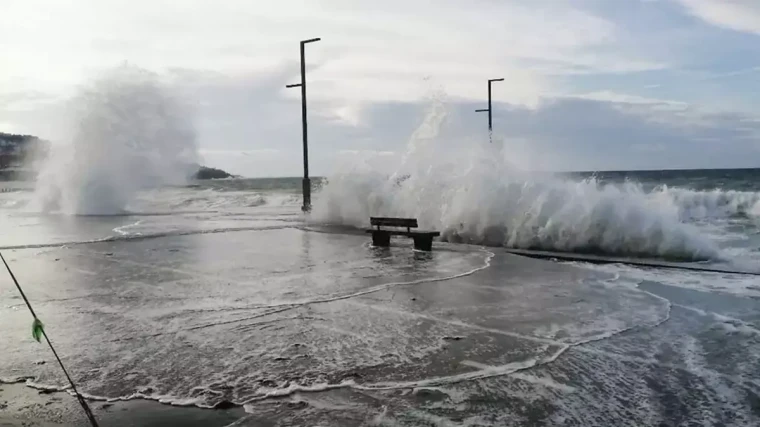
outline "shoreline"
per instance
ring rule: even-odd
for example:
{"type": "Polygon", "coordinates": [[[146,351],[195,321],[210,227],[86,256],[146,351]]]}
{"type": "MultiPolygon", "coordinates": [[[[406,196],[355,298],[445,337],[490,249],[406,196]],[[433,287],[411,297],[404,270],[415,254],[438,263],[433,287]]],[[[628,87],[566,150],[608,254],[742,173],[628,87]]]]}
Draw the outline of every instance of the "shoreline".
{"type": "MultiPolygon", "coordinates": [[[[248,416],[243,407],[235,405],[221,409],[205,409],[194,406],[178,406],[141,398],[128,400],[108,401],[88,399],[88,403],[96,418],[103,425],[121,427],[143,426],[148,427],[154,426],[179,425],[191,427],[221,427],[230,425],[248,416]]],[[[89,425],[80,406],[74,396],[64,391],[39,390],[22,382],[0,384],[0,427],[57,427],[77,425],[89,425]]]]}

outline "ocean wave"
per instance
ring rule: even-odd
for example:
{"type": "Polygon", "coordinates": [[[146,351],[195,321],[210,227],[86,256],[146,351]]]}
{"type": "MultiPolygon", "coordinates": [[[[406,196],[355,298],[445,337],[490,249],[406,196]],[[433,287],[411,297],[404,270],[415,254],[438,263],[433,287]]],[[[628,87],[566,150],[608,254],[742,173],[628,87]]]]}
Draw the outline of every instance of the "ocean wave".
{"type": "Polygon", "coordinates": [[[717,218],[737,218],[760,217],[760,192],[724,190],[718,189],[710,191],[698,191],[682,188],[673,188],[666,186],[661,186],[651,192],[650,197],[658,203],[671,203],[679,218],[684,221],[717,218]]]}
{"type": "Polygon", "coordinates": [[[211,190],[203,190],[191,195],[184,194],[171,202],[172,207],[194,207],[206,209],[216,209],[230,207],[259,207],[267,204],[267,198],[263,195],[258,193],[240,192],[222,192],[211,190]]]}
{"type": "Polygon", "coordinates": [[[660,204],[634,184],[601,185],[592,179],[580,182],[506,177],[486,177],[465,173],[458,177],[438,178],[433,175],[412,176],[402,182],[390,181],[379,175],[350,173],[333,177],[318,197],[314,212],[315,221],[358,226],[366,225],[370,216],[397,216],[418,218],[422,227],[440,230],[444,241],[470,243],[517,248],[590,253],[696,261],[719,258],[720,252],[716,245],[700,234],[696,227],[680,221],[678,213],[670,204],[660,204]]]}
{"type": "Polygon", "coordinates": [[[145,204],[156,206],[167,204],[174,209],[178,208],[182,209],[217,210],[264,207],[300,206],[301,195],[286,191],[281,192],[273,191],[225,191],[214,189],[184,189],[179,191],[175,190],[168,192],[164,190],[159,190],[140,196],[137,204],[145,204]]]}
{"type": "MultiPolygon", "coordinates": [[[[314,222],[359,226],[367,225],[370,216],[393,216],[418,218],[421,227],[442,231],[442,240],[526,249],[592,253],[634,257],[654,257],[672,260],[692,261],[719,259],[721,250],[695,226],[682,221],[684,216],[697,214],[695,209],[689,210],[677,203],[661,189],[659,196],[648,193],[638,183],[603,184],[594,178],[578,181],[548,175],[520,171],[509,162],[516,154],[500,143],[478,144],[466,151],[446,152],[437,143],[438,128],[444,120],[445,112],[440,105],[434,105],[422,125],[412,137],[398,167],[392,171],[379,171],[367,163],[357,162],[330,177],[316,196],[312,218],[314,222]]],[[[714,196],[716,207],[727,205],[714,196]]],[[[676,193],[685,201],[685,193],[676,193]]],[[[712,199],[704,197],[703,204],[712,199]]]]}

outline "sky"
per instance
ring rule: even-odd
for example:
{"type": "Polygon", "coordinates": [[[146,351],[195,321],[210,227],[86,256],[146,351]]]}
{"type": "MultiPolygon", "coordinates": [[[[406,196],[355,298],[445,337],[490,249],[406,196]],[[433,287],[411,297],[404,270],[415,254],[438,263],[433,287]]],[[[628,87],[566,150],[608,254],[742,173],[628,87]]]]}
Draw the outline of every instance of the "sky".
{"type": "Polygon", "coordinates": [[[127,62],[157,73],[189,103],[204,163],[246,176],[293,176],[301,174],[300,91],[284,87],[299,80],[298,40],[321,37],[322,41],[307,46],[310,154],[313,174],[327,175],[354,158],[375,158],[392,165],[401,154],[433,103],[444,103],[448,118],[439,132],[442,149],[458,150],[488,142],[486,115],[473,110],[486,107],[488,78],[506,79],[493,85],[494,133],[526,168],[549,170],[593,170],[734,167],[760,167],[760,0],[282,0],[150,0],[4,0],[0,34],[0,132],[33,134],[56,141],[66,100],[103,71],[127,62]]]}

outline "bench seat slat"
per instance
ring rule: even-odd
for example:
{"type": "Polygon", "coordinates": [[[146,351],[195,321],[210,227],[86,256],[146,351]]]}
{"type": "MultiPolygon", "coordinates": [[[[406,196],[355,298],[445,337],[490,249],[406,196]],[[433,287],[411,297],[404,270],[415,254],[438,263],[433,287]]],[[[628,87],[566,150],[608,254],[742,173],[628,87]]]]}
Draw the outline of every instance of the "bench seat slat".
{"type": "Polygon", "coordinates": [[[416,231],[394,230],[384,230],[370,229],[366,229],[365,232],[370,233],[378,232],[378,231],[392,235],[413,237],[414,236],[431,236],[435,237],[440,236],[440,232],[436,231],[416,231]]]}
{"type": "Polygon", "coordinates": [[[401,218],[379,217],[370,217],[370,225],[381,227],[381,226],[392,227],[396,227],[417,228],[418,226],[417,219],[413,218],[401,218]]]}

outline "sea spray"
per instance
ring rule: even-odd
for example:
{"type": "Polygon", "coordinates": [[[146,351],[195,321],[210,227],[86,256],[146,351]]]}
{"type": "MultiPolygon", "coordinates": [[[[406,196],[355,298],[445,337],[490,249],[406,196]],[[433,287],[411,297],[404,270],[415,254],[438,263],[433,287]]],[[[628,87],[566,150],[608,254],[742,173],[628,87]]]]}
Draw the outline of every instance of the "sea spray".
{"type": "Polygon", "coordinates": [[[682,188],[671,188],[664,184],[654,189],[651,193],[652,198],[663,204],[670,203],[682,220],[694,220],[712,218],[760,217],[760,192],[713,189],[709,191],[698,191],[682,188]]]}
{"type": "Polygon", "coordinates": [[[360,161],[330,176],[322,190],[316,195],[312,218],[315,222],[361,226],[367,224],[369,216],[398,216],[418,218],[422,227],[441,230],[443,240],[508,247],[687,260],[703,260],[720,258],[720,249],[694,226],[681,221],[682,211],[646,192],[637,183],[601,184],[597,180],[571,181],[554,176],[517,170],[507,161],[520,153],[509,153],[509,144],[476,144],[447,155],[434,144],[446,113],[441,104],[434,102],[420,128],[425,131],[413,134],[397,170],[379,171],[360,161]]]}
{"type": "Polygon", "coordinates": [[[92,214],[105,215],[123,213],[139,189],[184,182],[194,171],[197,159],[196,139],[192,121],[186,110],[168,87],[154,74],[136,67],[125,65],[109,71],[89,86],[85,87],[71,102],[69,140],[56,145],[44,165],[38,178],[34,206],[41,211],[56,211],[68,214],[92,214]]]}

